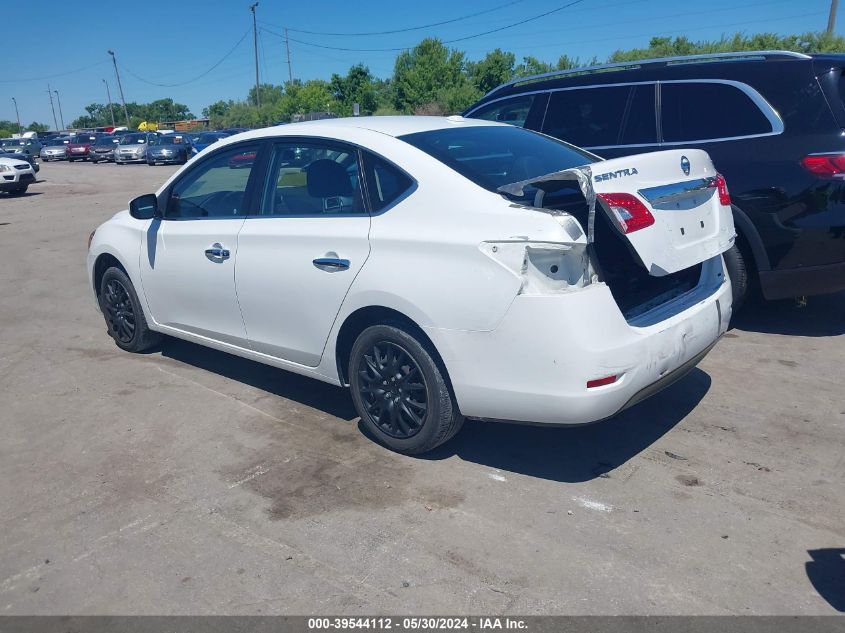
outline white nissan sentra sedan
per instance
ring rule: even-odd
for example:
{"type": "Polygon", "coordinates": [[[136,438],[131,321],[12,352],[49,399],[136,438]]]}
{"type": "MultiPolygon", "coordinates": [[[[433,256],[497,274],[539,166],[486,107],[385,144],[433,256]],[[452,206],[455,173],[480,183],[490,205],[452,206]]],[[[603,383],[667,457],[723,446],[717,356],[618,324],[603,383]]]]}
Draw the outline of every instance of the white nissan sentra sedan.
{"type": "Polygon", "coordinates": [[[721,258],[735,237],[727,187],[703,150],[665,151],[606,161],[549,137],[504,124],[453,117],[380,117],[325,120],[258,130],[223,139],[184,166],[155,193],[139,197],[92,233],[87,261],[91,287],[114,341],[124,350],[138,352],[154,346],[163,334],[176,337],[349,388],[363,423],[379,441],[399,452],[422,453],[452,438],[465,417],[553,424],[579,424],[607,418],[683,376],[710,350],[727,327],[731,314],[731,289],[721,258]]]}

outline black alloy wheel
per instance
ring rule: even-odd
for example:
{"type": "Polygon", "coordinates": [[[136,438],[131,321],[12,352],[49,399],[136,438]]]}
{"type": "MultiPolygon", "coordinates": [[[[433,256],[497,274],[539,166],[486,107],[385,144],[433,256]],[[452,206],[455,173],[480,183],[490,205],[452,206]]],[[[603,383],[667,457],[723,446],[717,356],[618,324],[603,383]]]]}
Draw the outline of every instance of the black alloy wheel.
{"type": "Polygon", "coordinates": [[[118,279],[110,279],[103,289],[102,299],[104,310],[110,331],[116,340],[124,344],[129,344],[135,335],[136,319],[133,305],[127,289],[118,279]]]}
{"type": "Polygon", "coordinates": [[[373,344],[369,351],[362,355],[357,369],[360,380],[358,391],[370,420],[388,436],[398,439],[408,439],[419,433],[425,420],[428,408],[427,395],[427,388],[424,375],[408,351],[394,342],[380,341],[373,344]]]}

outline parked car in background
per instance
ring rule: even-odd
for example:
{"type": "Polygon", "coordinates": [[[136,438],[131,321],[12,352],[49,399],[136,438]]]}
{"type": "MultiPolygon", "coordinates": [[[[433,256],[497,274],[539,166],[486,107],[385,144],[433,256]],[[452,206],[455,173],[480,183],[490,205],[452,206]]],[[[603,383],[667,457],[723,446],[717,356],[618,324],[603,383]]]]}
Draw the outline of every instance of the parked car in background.
{"type": "Polygon", "coordinates": [[[67,146],[69,139],[65,137],[54,137],[46,142],[42,147],[40,154],[40,158],[46,162],[58,160],[63,160],[67,159],[67,146]]]}
{"type": "Polygon", "coordinates": [[[39,156],[42,145],[40,141],[36,138],[24,137],[19,138],[9,138],[0,140],[0,147],[5,149],[27,154],[35,157],[39,156]]]}
{"type": "Polygon", "coordinates": [[[114,153],[120,139],[112,135],[104,135],[99,137],[91,147],[89,153],[90,159],[92,163],[107,162],[114,162],[114,153]]]}
{"type": "Polygon", "coordinates": [[[29,185],[35,182],[35,172],[32,166],[29,162],[8,157],[8,153],[0,156],[0,191],[9,193],[11,195],[18,195],[26,192],[29,185]]]}
{"type": "Polygon", "coordinates": [[[0,156],[7,158],[24,161],[29,163],[35,173],[39,172],[40,167],[36,161],[36,157],[28,153],[16,151],[14,147],[6,148],[0,147],[0,156]]]}
{"type": "Polygon", "coordinates": [[[197,135],[196,140],[192,139],[192,153],[196,154],[203,151],[209,146],[230,135],[224,132],[205,132],[197,135]]]}
{"type": "Polygon", "coordinates": [[[337,119],[266,128],[220,141],[176,172],[156,193],[141,196],[91,234],[87,264],[91,292],[118,347],[143,352],[165,333],[334,384],[349,385],[361,422],[374,437],[396,451],[416,454],[430,450],[457,434],[465,417],[553,424],[578,424],[606,418],[658,391],[691,370],[727,329],[731,313],[731,292],[721,255],[735,239],[730,204],[724,182],[703,150],[669,151],[606,161],[559,140],[508,125],[458,118],[411,116],[337,119]],[[239,170],[229,168],[234,157],[255,156],[239,170]]]}
{"type": "Polygon", "coordinates": [[[134,132],[122,136],[115,150],[115,164],[120,165],[127,163],[141,163],[146,162],[146,155],[148,144],[157,137],[157,134],[152,132],[134,132]]]}
{"type": "Polygon", "coordinates": [[[845,55],[826,54],[810,55],[777,51],[701,55],[620,63],[558,72],[518,79],[495,89],[466,111],[466,116],[506,122],[561,138],[608,158],[666,148],[705,148],[730,185],[738,240],[725,257],[733,285],[735,304],[759,287],[764,298],[771,299],[836,292],[845,288],[845,100],[845,55]]]}
{"type": "Polygon", "coordinates": [[[97,141],[100,135],[96,134],[78,134],[67,144],[67,161],[72,162],[79,160],[87,161],[90,160],[90,152],[92,147],[97,141]]]}
{"type": "Polygon", "coordinates": [[[151,141],[147,149],[146,160],[148,165],[165,164],[185,164],[192,155],[191,151],[192,147],[190,135],[181,133],[174,133],[161,135],[151,141]]]}

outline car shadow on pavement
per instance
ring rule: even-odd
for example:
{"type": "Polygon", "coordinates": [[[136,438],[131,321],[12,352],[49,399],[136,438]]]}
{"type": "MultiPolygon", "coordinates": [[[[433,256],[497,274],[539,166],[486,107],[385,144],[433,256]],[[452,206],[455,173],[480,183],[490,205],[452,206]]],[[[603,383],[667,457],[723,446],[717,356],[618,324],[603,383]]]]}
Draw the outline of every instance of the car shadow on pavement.
{"type": "Polygon", "coordinates": [[[731,321],[732,329],[737,329],[742,331],[810,337],[836,336],[845,333],[845,291],[836,294],[807,297],[807,305],[801,307],[795,299],[772,301],[759,301],[742,309],[731,321]]]}
{"type": "Polygon", "coordinates": [[[502,470],[560,482],[582,482],[601,477],[612,477],[611,472],[651,445],[680,422],[693,410],[710,388],[712,378],[697,367],[687,376],[654,396],[614,417],[594,424],[564,427],[533,426],[468,420],[463,429],[453,440],[422,457],[426,459],[443,459],[456,455],[464,460],[502,470]]]}
{"type": "Polygon", "coordinates": [[[8,194],[4,197],[9,198],[13,198],[18,199],[25,198],[42,195],[45,192],[35,191],[27,191],[27,192],[15,194],[8,194]]]}
{"type": "MultiPolygon", "coordinates": [[[[581,482],[605,476],[651,445],[681,421],[693,410],[711,387],[710,375],[696,367],[689,375],[641,403],[610,419],[590,425],[555,427],[467,420],[461,432],[451,441],[429,453],[417,457],[426,460],[440,460],[455,456],[466,461],[511,472],[562,482],[581,482]]],[[[266,365],[182,340],[166,337],[160,347],[163,356],[225,377],[321,411],[347,422],[357,420],[363,434],[368,435],[357,416],[348,390],[266,365]]]]}
{"type": "Polygon", "coordinates": [[[251,386],[312,408],[318,409],[332,416],[348,421],[356,420],[357,416],[348,390],[270,366],[175,338],[166,337],[161,346],[161,352],[164,356],[251,386]]]}
{"type": "Polygon", "coordinates": [[[823,598],[836,610],[840,612],[845,612],[845,548],[827,548],[815,550],[807,550],[812,560],[805,564],[805,568],[808,578],[819,595],[823,598]]]}

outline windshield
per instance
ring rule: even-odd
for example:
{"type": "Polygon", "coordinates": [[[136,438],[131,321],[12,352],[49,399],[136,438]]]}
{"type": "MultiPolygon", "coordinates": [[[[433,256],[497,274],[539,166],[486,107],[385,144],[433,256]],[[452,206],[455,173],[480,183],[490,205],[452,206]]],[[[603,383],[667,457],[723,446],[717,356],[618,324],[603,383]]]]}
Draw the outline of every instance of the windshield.
{"type": "Polygon", "coordinates": [[[211,144],[222,138],[226,136],[225,134],[204,133],[199,136],[196,142],[200,144],[211,144]]]}
{"type": "Polygon", "coordinates": [[[185,144],[185,138],[180,135],[175,135],[173,136],[162,136],[155,140],[151,142],[151,145],[164,145],[185,144]]]}
{"type": "Polygon", "coordinates": [[[595,162],[596,157],[573,146],[534,132],[507,125],[491,125],[448,128],[405,135],[398,138],[427,153],[485,189],[495,192],[500,186],[595,162]]]}
{"type": "Polygon", "coordinates": [[[98,138],[97,143],[99,145],[103,145],[112,144],[116,142],[117,140],[115,137],[111,136],[102,136],[98,138]]]}
{"type": "Polygon", "coordinates": [[[96,137],[90,136],[79,136],[70,142],[77,144],[91,144],[96,141],[96,137]]]}
{"type": "Polygon", "coordinates": [[[2,141],[2,147],[17,146],[22,146],[26,145],[27,141],[26,139],[6,139],[2,141]]]}
{"type": "Polygon", "coordinates": [[[140,133],[136,133],[132,134],[128,134],[123,136],[120,141],[120,144],[124,145],[133,144],[139,144],[146,143],[147,138],[146,134],[140,133]]]}

